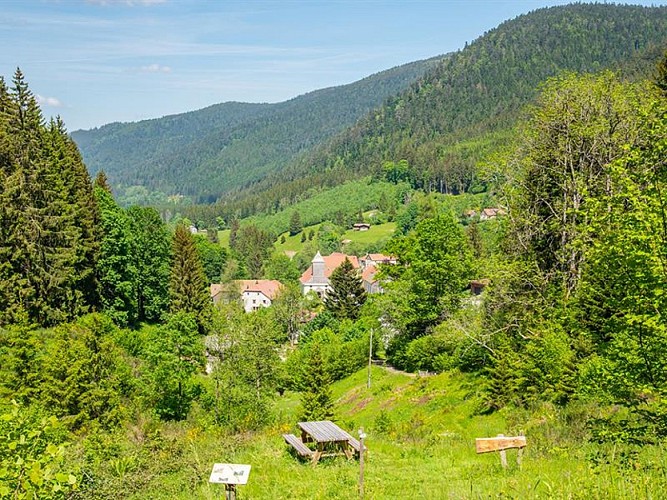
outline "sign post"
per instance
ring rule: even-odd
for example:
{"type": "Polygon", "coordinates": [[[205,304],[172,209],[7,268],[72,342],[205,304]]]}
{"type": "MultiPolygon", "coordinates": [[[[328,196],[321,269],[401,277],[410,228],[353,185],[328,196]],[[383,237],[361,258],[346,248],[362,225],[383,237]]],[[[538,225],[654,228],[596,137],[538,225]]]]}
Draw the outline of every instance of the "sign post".
{"type": "Polygon", "coordinates": [[[359,428],[359,436],[360,450],[359,454],[360,458],[360,468],[359,489],[360,499],[364,499],[364,439],[366,438],[366,434],[364,433],[363,428],[359,428]]]}
{"type": "Polygon", "coordinates": [[[225,484],[226,498],[228,500],[236,500],[236,486],[240,484],[242,485],[247,484],[251,468],[251,465],[239,464],[216,463],[213,467],[209,480],[210,483],[225,484]]]}
{"type": "Polygon", "coordinates": [[[369,350],[368,371],[368,375],[367,386],[370,390],[371,384],[371,372],[372,360],[373,338],[373,331],[372,327],[370,331],[369,350]]]}

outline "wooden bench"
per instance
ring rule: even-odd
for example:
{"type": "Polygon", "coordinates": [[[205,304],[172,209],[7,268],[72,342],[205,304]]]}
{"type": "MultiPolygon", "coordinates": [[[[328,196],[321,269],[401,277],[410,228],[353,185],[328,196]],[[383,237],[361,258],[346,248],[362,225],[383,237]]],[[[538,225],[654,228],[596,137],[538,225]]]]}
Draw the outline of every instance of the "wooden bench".
{"type": "MultiPolygon", "coordinates": [[[[351,437],[348,441],[349,445],[355,450],[357,454],[359,454],[361,450],[361,446],[359,441],[356,439],[351,437]]],[[[367,447],[365,445],[364,447],[364,451],[367,451],[367,447]]]]}
{"type": "Polygon", "coordinates": [[[310,449],[298,438],[292,434],[283,434],[283,437],[286,443],[292,446],[298,455],[302,457],[309,458],[313,456],[314,452],[310,449]]]}

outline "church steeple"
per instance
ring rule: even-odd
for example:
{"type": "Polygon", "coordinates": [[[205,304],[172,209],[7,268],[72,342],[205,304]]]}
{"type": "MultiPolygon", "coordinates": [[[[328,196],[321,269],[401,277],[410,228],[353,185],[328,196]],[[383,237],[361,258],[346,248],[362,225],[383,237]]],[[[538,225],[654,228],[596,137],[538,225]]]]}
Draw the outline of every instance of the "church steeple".
{"type": "Polygon", "coordinates": [[[325,275],[325,262],[319,251],[318,251],[314,257],[312,261],[313,278],[319,278],[324,279],[325,275]]]}

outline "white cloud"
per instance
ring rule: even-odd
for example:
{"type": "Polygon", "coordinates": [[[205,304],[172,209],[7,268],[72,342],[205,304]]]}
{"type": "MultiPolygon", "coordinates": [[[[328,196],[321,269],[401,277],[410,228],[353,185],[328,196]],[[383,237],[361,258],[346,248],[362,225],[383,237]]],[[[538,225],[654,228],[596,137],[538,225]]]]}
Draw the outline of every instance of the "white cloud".
{"type": "Polygon", "coordinates": [[[57,98],[53,97],[47,97],[36,94],[36,99],[39,104],[43,106],[52,107],[62,107],[63,105],[61,101],[57,98]]]}
{"type": "Polygon", "coordinates": [[[163,66],[156,63],[154,63],[149,65],[140,67],[142,72],[153,73],[170,73],[171,71],[171,67],[167,66],[163,66]]]}

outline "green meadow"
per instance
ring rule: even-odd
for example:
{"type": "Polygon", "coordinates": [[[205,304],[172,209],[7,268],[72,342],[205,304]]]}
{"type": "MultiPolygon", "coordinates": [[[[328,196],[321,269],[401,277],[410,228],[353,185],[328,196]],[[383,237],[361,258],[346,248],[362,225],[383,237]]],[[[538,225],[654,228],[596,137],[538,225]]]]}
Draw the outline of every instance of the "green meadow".
{"type": "MultiPolygon", "coordinates": [[[[588,409],[575,406],[560,411],[549,405],[529,410],[507,410],[485,415],[479,378],[452,372],[422,377],[395,373],[373,366],[370,390],[366,385],[367,371],[362,370],[334,385],[337,423],[355,436],[362,426],[367,435],[364,480],[365,498],[381,499],[408,498],[438,499],[539,498],[587,499],[594,498],[662,498],[667,488],[667,459],[661,447],[649,447],[639,450],[603,446],[588,442],[586,427],[575,419],[588,409]],[[524,431],[528,443],[520,466],[516,464],[517,450],[507,450],[509,466],[503,470],[497,453],[475,454],[475,438],[517,434],[524,431]]],[[[117,491],[127,488],[127,498],[182,499],[218,499],[223,497],[225,487],[207,482],[213,463],[243,463],[252,465],[249,483],[238,488],[238,499],[359,499],[359,461],[342,458],[322,459],[317,467],[293,457],[281,436],[284,432],[296,432],[298,396],[287,392],[277,403],[275,423],[261,432],[238,435],[229,435],[184,422],[165,426],[161,439],[163,449],[141,466],[131,461],[124,467],[116,463],[111,475],[117,491]]],[[[130,449],[129,458],[138,452],[130,449]]]]}

